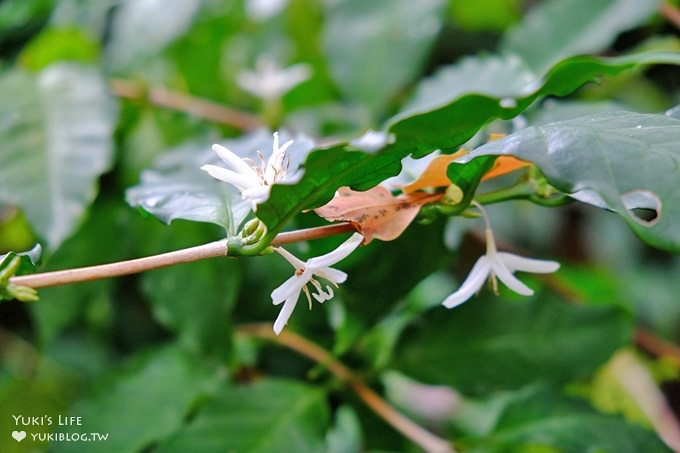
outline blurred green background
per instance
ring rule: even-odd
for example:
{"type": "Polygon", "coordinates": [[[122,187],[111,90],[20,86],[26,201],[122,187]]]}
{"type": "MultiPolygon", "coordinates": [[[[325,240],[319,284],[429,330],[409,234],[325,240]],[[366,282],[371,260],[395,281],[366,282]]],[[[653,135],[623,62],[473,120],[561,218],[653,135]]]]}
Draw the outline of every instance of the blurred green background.
{"type": "MultiPolygon", "coordinates": [[[[424,79],[447,69],[471,68],[471,78],[485,78],[486,59],[517,54],[522,67],[540,74],[560,59],[582,53],[617,55],[640,49],[680,50],[677,28],[655,1],[405,0],[183,0],[1,0],[0,5],[0,252],[27,250],[40,241],[45,247],[40,270],[55,270],[140,257],[222,239],[224,231],[213,225],[178,220],[169,226],[126,205],[125,193],[159,157],[178,147],[202,154],[214,142],[248,133],[230,114],[215,122],[187,111],[187,101],[170,109],[159,105],[154,89],[186,94],[246,113],[249,126],[282,127],[320,139],[352,138],[380,125],[407,106],[424,79]],[[283,68],[304,63],[312,75],[274,100],[260,99],[239,85],[239,74],[253,70],[263,57],[283,68]]],[[[680,259],[646,246],[614,215],[580,204],[552,210],[515,201],[488,208],[499,242],[527,255],[560,260],[561,272],[547,278],[523,277],[538,293],[527,300],[503,290],[498,298],[486,290],[458,310],[447,311],[438,304],[456,288],[484,247],[479,223],[459,218],[412,225],[397,241],[363,247],[339,266],[350,275],[335,299],[308,312],[302,301],[287,327],[333,353],[398,408],[440,436],[455,440],[460,451],[666,451],[653,429],[654,421],[620,378],[638,369],[660,386],[672,407],[680,407],[677,354],[640,341],[641,332],[669,342],[680,342],[680,259]]],[[[290,267],[275,255],[248,259],[215,259],[114,279],[43,289],[38,303],[0,303],[0,451],[208,451],[419,451],[367,408],[347,386],[325,368],[285,348],[235,333],[243,323],[272,323],[279,310],[271,305],[270,292],[290,275],[290,267]],[[31,433],[109,433],[102,442],[33,441],[31,433]],[[82,426],[57,426],[58,416],[82,416],[82,426]],[[22,428],[12,415],[52,420],[22,428]],[[18,443],[9,434],[24,428],[30,437],[18,443]]],[[[680,73],[677,67],[657,66],[590,83],[568,97],[541,100],[513,122],[492,122],[485,132],[510,132],[524,123],[537,124],[613,109],[658,113],[680,103],[680,73]]],[[[298,256],[315,256],[335,248],[344,238],[332,238],[290,246],[298,256]]],[[[323,222],[309,212],[296,217],[290,227],[318,226],[323,222]]]]}

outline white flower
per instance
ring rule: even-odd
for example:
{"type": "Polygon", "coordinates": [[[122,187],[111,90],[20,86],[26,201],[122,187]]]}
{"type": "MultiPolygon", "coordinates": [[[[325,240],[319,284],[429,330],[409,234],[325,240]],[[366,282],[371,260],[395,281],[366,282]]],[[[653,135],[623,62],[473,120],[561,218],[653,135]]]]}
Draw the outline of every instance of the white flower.
{"type": "Polygon", "coordinates": [[[260,57],[257,61],[255,71],[241,71],[237,76],[236,82],[243,90],[252,94],[265,100],[277,99],[294,87],[310,78],[312,73],[310,66],[303,63],[294,65],[284,69],[279,66],[271,59],[267,57],[260,57]]]}
{"type": "Polygon", "coordinates": [[[492,231],[490,227],[488,216],[482,207],[475,202],[482,213],[486,224],[485,232],[487,248],[486,254],[479,258],[460,288],[443,301],[443,305],[449,308],[453,308],[465,302],[474,294],[480,290],[485,281],[489,278],[493,291],[497,293],[497,283],[496,278],[500,279],[507,287],[519,294],[526,296],[533,296],[533,290],[516,278],[513,274],[518,271],[537,273],[553,273],[561,266],[558,262],[525,258],[511,253],[497,251],[492,231]]]}
{"type": "Polygon", "coordinates": [[[286,152],[294,140],[290,140],[279,147],[279,134],[275,131],[272,152],[270,158],[265,162],[264,158],[260,153],[260,166],[257,165],[249,159],[243,159],[225,147],[215,144],[212,148],[218,155],[230,168],[224,168],[220,166],[208,164],[200,167],[213,177],[233,185],[241,191],[242,198],[251,202],[253,210],[256,210],[257,204],[267,200],[273,184],[282,182],[287,177],[290,160],[286,152]]]}
{"type": "Polygon", "coordinates": [[[310,309],[312,305],[312,296],[319,304],[329,300],[334,296],[333,288],[327,284],[325,290],[315,276],[320,277],[329,282],[336,287],[347,279],[347,273],[330,267],[345,258],[363,242],[363,236],[355,232],[350,238],[333,251],[322,256],[311,258],[305,263],[284,249],[279,247],[274,250],[285,258],[295,269],[295,273],[280,286],[271,293],[272,303],[278,305],[285,302],[273,326],[274,332],[278,335],[287,323],[297,303],[301,292],[304,291],[307,298],[310,309]],[[307,287],[308,283],[312,285],[312,291],[307,287]]]}

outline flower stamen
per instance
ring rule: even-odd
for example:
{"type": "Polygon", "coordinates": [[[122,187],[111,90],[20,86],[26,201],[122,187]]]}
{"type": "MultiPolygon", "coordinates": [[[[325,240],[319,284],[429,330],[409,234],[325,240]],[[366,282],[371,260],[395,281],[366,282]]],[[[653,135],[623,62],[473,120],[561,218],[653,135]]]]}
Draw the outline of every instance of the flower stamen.
{"type": "Polygon", "coordinates": [[[294,267],[294,275],[271,293],[272,303],[276,305],[285,302],[277,319],[274,324],[274,332],[278,335],[286,324],[299,298],[301,291],[305,294],[310,310],[312,306],[312,296],[317,302],[322,303],[335,297],[332,285],[336,287],[347,279],[345,272],[329,267],[335,263],[345,258],[363,242],[363,236],[355,232],[350,238],[333,251],[324,255],[309,259],[305,263],[283,248],[277,247],[273,249],[286,259],[294,267]],[[324,287],[317,277],[330,283],[324,287]],[[311,283],[311,288],[307,286],[311,283]]]}
{"type": "Polygon", "coordinates": [[[302,287],[302,289],[308,301],[308,305],[310,312],[312,309],[312,299],[308,288],[306,285],[302,287]]]}
{"type": "Polygon", "coordinates": [[[210,164],[204,165],[200,168],[207,172],[216,179],[226,182],[236,187],[241,193],[242,199],[250,201],[255,211],[258,204],[268,199],[271,188],[274,184],[285,182],[288,178],[291,159],[287,151],[294,141],[290,140],[279,147],[279,135],[277,131],[273,135],[272,152],[268,159],[258,149],[256,160],[240,157],[228,149],[220,145],[214,145],[213,148],[217,153],[221,160],[227,164],[227,168],[210,164]]]}

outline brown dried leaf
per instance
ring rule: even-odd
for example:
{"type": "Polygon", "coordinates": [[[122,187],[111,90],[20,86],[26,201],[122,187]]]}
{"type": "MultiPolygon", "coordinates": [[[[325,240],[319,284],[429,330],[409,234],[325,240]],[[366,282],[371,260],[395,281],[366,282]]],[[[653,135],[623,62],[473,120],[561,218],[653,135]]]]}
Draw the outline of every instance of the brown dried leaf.
{"type": "Polygon", "coordinates": [[[384,187],[378,186],[363,192],[354,191],[346,187],[340,188],[336,196],[327,204],[314,210],[318,215],[330,221],[350,221],[364,237],[364,244],[368,243],[374,238],[386,241],[394,240],[404,231],[413,220],[423,205],[440,199],[443,195],[422,193],[402,195],[395,197],[384,187]]]}

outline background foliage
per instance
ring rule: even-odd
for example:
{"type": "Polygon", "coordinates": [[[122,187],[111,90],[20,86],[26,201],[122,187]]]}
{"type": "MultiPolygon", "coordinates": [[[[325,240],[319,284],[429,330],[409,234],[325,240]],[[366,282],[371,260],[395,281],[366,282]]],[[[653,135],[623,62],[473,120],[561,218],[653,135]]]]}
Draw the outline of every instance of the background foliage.
{"type": "MultiPolygon", "coordinates": [[[[306,168],[297,185],[276,186],[257,214],[271,230],[319,225],[323,222],[307,210],[324,204],[341,185],[365,190],[400,172],[402,159],[481,146],[447,173],[471,199],[491,156],[512,154],[536,163],[549,183],[583,202],[551,210],[522,200],[489,207],[498,241],[527,255],[560,260],[562,269],[548,278],[525,277],[537,295],[527,298],[487,290],[452,312],[439,303],[458,286],[483,248],[479,222],[427,212],[394,242],[373,241],[339,265],[350,277],[333,300],[308,312],[302,303],[286,328],[331,351],[401,411],[464,451],[668,451],[656,432],[653,411],[624,382],[637,369],[665,391],[670,405],[677,406],[678,359],[640,342],[640,334],[680,341],[678,291],[680,217],[677,188],[680,116],[674,106],[680,103],[680,42],[659,1],[601,0],[254,1],[208,0],[165,2],[158,0],[6,0],[0,3],[0,252],[29,250],[39,241],[44,249],[39,270],[62,269],[149,255],[213,241],[235,232],[248,211],[238,192],[205,176],[198,167],[215,159],[209,145],[217,142],[251,153],[271,147],[270,131],[249,127],[260,124],[331,142],[321,150],[297,136],[294,155],[306,168]],[[253,68],[264,55],[284,67],[303,62],[313,75],[272,103],[239,88],[238,74],[253,68]],[[159,88],[187,94],[248,113],[243,121],[211,121],[191,113],[185,98],[179,109],[160,107],[159,88]],[[347,143],[371,128],[390,132],[391,144],[372,153],[347,143]],[[502,140],[483,144],[495,132],[512,134],[502,140]]],[[[259,451],[417,451],[416,447],[361,404],[349,387],[326,369],[284,348],[248,337],[238,326],[276,318],[269,293],[290,275],[290,266],[275,255],[249,259],[204,261],[132,276],[40,290],[41,301],[29,305],[15,300],[0,304],[0,443],[3,451],[259,451]],[[83,427],[31,426],[29,432],[109,432],[109,441],[97,443],[16,443],[8,437],[16,427],[11,416],[82,416],[83,427]]],[[[340,244],[340,237],[290,246],[298,256],[317,256],[340,244]]]]}

